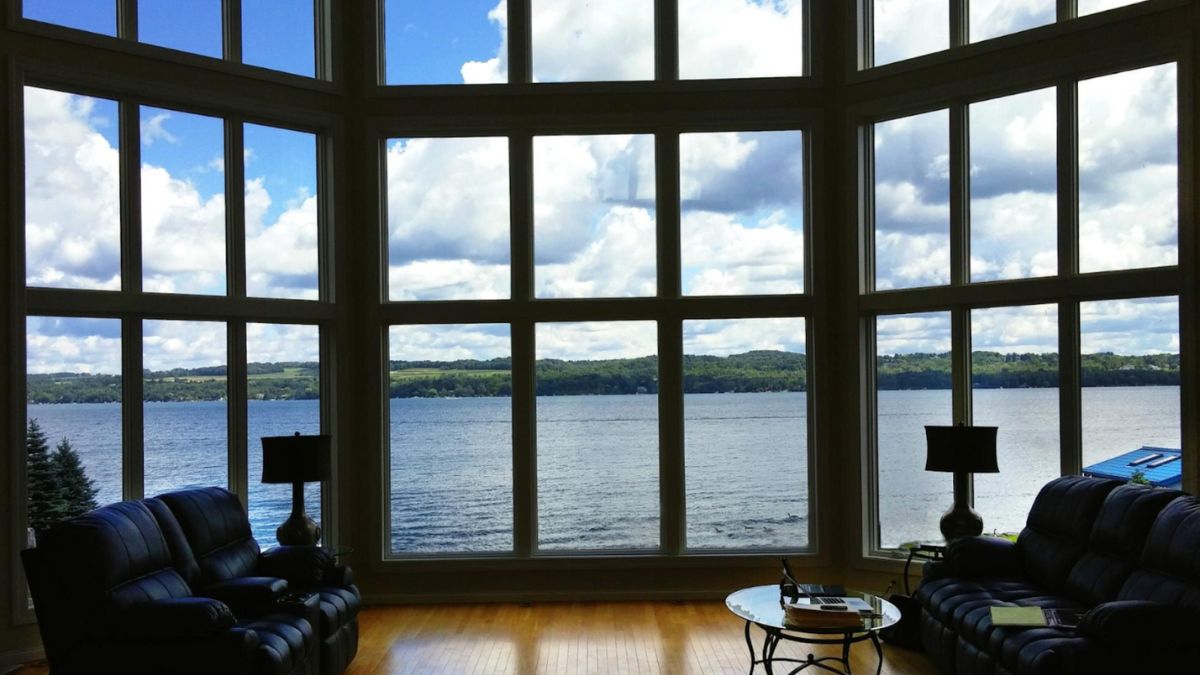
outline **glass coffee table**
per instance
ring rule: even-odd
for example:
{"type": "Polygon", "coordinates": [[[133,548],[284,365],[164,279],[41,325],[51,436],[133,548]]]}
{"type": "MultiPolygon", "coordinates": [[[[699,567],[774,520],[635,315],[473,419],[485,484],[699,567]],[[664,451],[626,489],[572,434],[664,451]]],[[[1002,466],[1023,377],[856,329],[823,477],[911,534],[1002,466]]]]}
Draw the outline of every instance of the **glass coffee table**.
{"type": "Polygon", "coordinates": [[[864,618],[861,627],[793,627],[787,623],[780,596],[780,586],[776,584],[745,588],[730,594],[726,599],[727,608],[745,622],[745,637],[751,660],[749,673],[753,674],[757,665],[762,664],[768,675],[774,675],[773,664],[799,664],[789,671],[789,675],[810,668],[827,672],[850,675],[849,651],[855,642],[871,641],[879,659],[876,675],[881,674],[883,653],[878,631],[900,622],[900,610],[888,601],[868,593],[847,590],[847,597],[860,597],[872,607],[872,614],[864,618]],[[775,656],[776,647],[784,640],[813,645],[842,645],[841,656],[818,657],[811,653],[804,659],[775,656]],[[752,624],[763,630],[765,634],[760,651],[756,652],[751,633],[752,624]]]}

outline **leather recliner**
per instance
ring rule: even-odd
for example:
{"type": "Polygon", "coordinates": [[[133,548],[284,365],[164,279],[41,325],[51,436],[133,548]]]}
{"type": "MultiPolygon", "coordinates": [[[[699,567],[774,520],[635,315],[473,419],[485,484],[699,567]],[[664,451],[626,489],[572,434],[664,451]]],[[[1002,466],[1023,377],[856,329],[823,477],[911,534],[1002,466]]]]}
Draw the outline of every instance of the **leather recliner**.
{"type": "Polygon", "coordinates": [[[161,502],[147,500],[116,503],[56,525],[41,535],[38,546],[21,552],[49,665],[53,675],[110,672],[162,675],[208,675],[215,672],[245,675],[316,675],[319,644],[314,624],[303,614],[314,610],[281,602],[264,604],[255,616],[240,616],[221,600],[197,595],[176,568],[176,557],[160,525],[161,513],[169,513],[161,502]]]}
{"type": "Polygon", "coordinates": [[[1200,615],[1200,500],[1177,491],[1127,485],[1112,480],[1072,476],[1052,480],[1039,492],[1016,543],[982,536],[951,541],[942,562],[928,563],[916,597],[921,605],[922,644],[942,672],[966,675],[1067,675],[1073,673],[1191,673],[1200,661],[1200,645],[1192,635],[1200,615]],[[1087,611],[1075,629],[998,627],[991,624],[991,605],[1075,609],[1087,611]]]}
{"type": "Polygon", "coordinates": [[[361,598],[349,567],[337,564],[324,548],[305,546],[282,546],[262,551],[253,537],[246,512],[237,496],[223,488],[207,487],[167,493],[155,498],[169,510],[159,518],[172,549],[180,576],[201,594],[223,599],[235,606],[253,607],[271,594],[271,582],[283,579],[291,592],[315,593],[316,620],[320,642],[320,674],[334,675],[345,670],[358,650],[358,616],[361,598]]]}

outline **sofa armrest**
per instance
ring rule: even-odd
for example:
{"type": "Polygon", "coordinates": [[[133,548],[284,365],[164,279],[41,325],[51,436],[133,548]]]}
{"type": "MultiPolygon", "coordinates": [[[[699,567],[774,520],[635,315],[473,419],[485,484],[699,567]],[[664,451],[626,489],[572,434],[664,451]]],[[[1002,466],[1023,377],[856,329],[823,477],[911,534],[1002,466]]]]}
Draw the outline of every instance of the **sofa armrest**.
{"type": "Polygon", "coordinates": [[[978,536],[958,539],[950,542],[945,553],[945,560],[955,576],[966,578],[1019,578],[1023,576],[1021,560],[1015,543],[1004,539],[993,537],[978,536]]]}
{"type": "Polygon", "coordinates": [[[201,595],[224,602],[238,615],[256,615],[270,610],[288,591],[288,582],[283,579],[272,577],[237,577],[205,586],[201,595]]]}
{"type": "Polygon", "coordinates": [[[1114,601],[1098,605],[1085,614],[1077,629],[1079,635],[1105,643],[1116,641],[1124,643],[1137,643],[1144,647],[1149,644],[1187,644],[1195,640],[1195,626],[1200,623],[1200,614],[1182,607],[1147,601],[1114,601]]]}
{"type": "Polygon", "coordinates": [[[334,565],[326,570],[323,578],[322,583],[328,586],[333,586],[345,588],[352,586],[354,582],[352,570],[348,565],[334,565]]]}
{"type": "Polygon", "coordinates": [[[326,582],[326,576],[329,569],[335,567],[334,557],[325,549],[315,546],[279,546],[262,552],[259,557],[256,570],[261,574],[285,579],[291,584],[298,587],[315,586],[326,582]]]}
{"type": "Polygon", "coordinates": [[[157,600],[136,605],[120,612],[113,618],[110,627],[113,636],[119,639],[180,639],[210,637],[233,627],[236,620],[229,606],[215,599],[203,597],[187,597],[182,598],[157,600]]]}

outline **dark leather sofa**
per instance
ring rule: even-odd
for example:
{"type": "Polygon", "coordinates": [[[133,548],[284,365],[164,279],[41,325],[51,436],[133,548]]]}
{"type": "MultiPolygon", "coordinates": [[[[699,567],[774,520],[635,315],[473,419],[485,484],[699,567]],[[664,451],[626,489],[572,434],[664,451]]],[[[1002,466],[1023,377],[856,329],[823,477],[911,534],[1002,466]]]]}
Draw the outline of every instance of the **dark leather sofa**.
{"type": "Polygon", "coordinates": [[[1200,643],[1196,631],[1200,624],[1200,499],[1176,491],[1123,484],[1112,480],[1070,476],[1050,481],[1038,494],[1016,543],[982,536],[951,541],[943,561],[927,564],[917,595],[921,608],[922,644],[942,672],[966,675],[1064,675],[1074,673],[1151,673],[1158,675],[1200,672],[1200,643]],[[994,627],[989,608],[994,605],[1087,610],[1076,629],[994,627]]]}
{"type": "Polygon", "coordinates": [[[155,674],[330,675],[343,671],[357,652],[359,594],[348,567],[337,565],[325,550],[314,547],[279,547],[262,553],[251,535],[247,516],[236,496],[222,488],[204,488],[165,494],[157,498],[112,504],[52,527],[40,536],[38,546],[21,552],[49,665],[53,674],[120,672],[155,674]]]}

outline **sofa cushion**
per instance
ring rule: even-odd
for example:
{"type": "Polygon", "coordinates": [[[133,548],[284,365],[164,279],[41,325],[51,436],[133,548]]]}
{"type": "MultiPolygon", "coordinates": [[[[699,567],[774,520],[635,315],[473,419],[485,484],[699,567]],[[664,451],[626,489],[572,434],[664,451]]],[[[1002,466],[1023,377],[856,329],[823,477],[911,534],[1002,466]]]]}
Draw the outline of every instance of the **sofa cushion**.
{"type": "Polygon", "coordinates": [[[1087,549],[1087,544],[1096,516],[1109,493],[1120,485],[1119,481],[1076,476],[1064,476],[1049,482],[1040,491],[1031,508],[1025,529],[1020,533],[1017,544],[1026,578],[1050,593],[1059,594],[1064,592],[1068,575],[1087,549]]]}
{"type": "Polygon", "coordinates": [[[320,607],[320,631],[322,635],[329,635],[336,631],[346,624],[356,619],[361,603],[360,598],[355,589],[351,588],[329,587],[318,588],[320,607]]]}
{"type": "Polygon", "coordinates": [[[1146,541],[1138,568],[1132,572],[1122,586],[1117,596],[1117,600],[1147,600],[1187,607],[1200,613],[1200,498],[1188,496],[1175,499],[1166,506],[1155,520],[1146,541]]]}
{"type": "Polygon", "coordinates": [[[260,642],[255,652],[254,665],[254,675],[274,675],[301,674],[309,672],[318,644],[313,626],[303,618],[286,614],[276,614],[244,622],[238,626],[255,631],[260,642]]]}
{"type": "MultiPolygon", "coordinates": [[[[163,494],[158,497],[170,510],[178,522],[193,555],[198,573],[196,581],[199,587],[237,577],[254,575],[260,549],[252,536],[248,517],[238,497],[224,488],[206,487],[163,494]]],[[[176,564],[190,569],[190,563],[184,561],[176,564]]]]}
{"type": "Polygon", "coordinates": [[[1122,585],[1139,561],[1149,532],[1156,518],[1167,504],[1184,493],[1135,485],[1121,485],[1108,494],[1097,516],[1088,539],[1088,547],[1067,577],[1066,593],[1089,606],[1115,599],[1122,585]]]}

